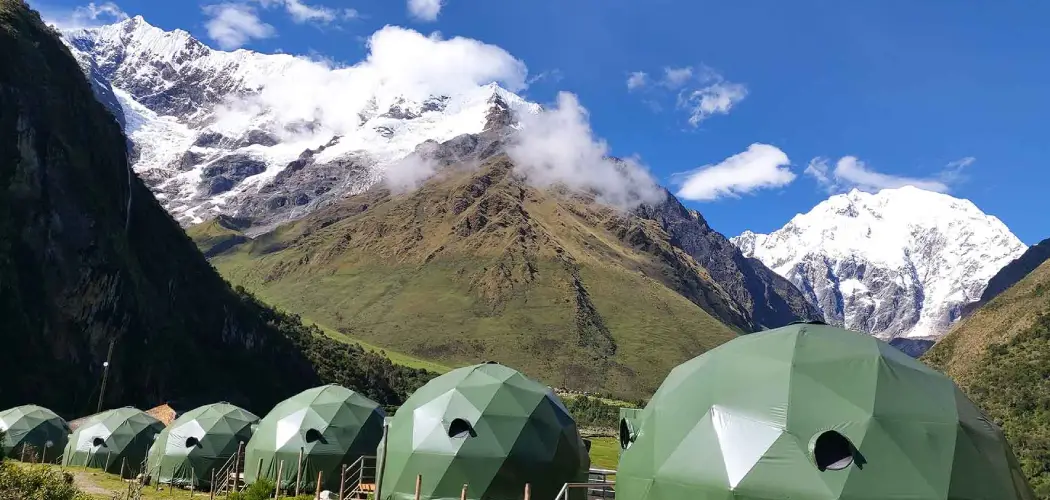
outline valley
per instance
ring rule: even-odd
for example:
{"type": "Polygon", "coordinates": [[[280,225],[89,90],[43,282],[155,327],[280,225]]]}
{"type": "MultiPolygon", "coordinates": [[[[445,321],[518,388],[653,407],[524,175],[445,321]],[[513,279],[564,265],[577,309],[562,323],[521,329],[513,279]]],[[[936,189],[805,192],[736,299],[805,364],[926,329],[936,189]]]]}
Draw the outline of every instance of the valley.
{"type": "MultiPolygon", "coordinates": [[[[1001,428],[1025,475],[1039,499],[1050,499],[1050,242],[1027,245],[1004,221],[958,192],[953,176],[890,179],[870,171],[848,191],[849,170],[804,170],[828,191],[796,216],[769,203],[788,223],[773,230],[726,237],[708,222],[725,209],[682,186],[706,172],[735,183],[728,197],[743,205],[756,189],[786,189],[802,165],[774,158],[782,183],[740,187],[759,167],[722,176],[733,161],[658,177],[654,167],[605,143],[575,94],[559,90],[553,103],[540,105],[523,63],[496,46],[386,25],[361,45],[367,56],[352,65],[285,53],[214,49],[185,30],[159,28],[140,15],[98,25],[54,28],[20,0],[0,0],[0,340],[13,348],[0,358],[0,368],[19,377],[0,391],[0,408],[36,402],[65,417],[89,415],[96,407],[186,405],[228,401],[257,413],[306,388],[333,383],[358,392],[394,414],[421,386],[460,367],[489,362],[505,365],[551,389],[589,440],[592,466],[617,467],[619,406],[645,406],[678,366],[713,350],[763,338],[761,332],[801,323],[840,326],[879,349],[897,348],[884,355],[902,366],[933,367],[950,394],[980,406],[966,417],[1001,428]],[[491,57],[501,69],[460,73],[434,63],[439,79],[382,59],[399,45],[452,47],[457,65],[491,57]],[[300,81],[323,81],[322,93],[300,81]]],[[[732,368],[750,374],[772,373],[782,353],[755,351],[732,368]]],[[[81,474],[74,481],[95,494],[117,479],[81,474]]],[[[632,93],[647,85],[672,89],[676,78],[669,68],[660,84],[637,76],[632,93]]],[[[726,398],[772,394],[778,380],[726,398]]],[[[807,440],[789,433],[778,427],[779,446],[807,440]]],[[[705,97],[680,90],[676,106],[705,97]]],[[[879,405],[907,400],[879,391],[879,405]]],[[[713,381],[712,395],[736,381],[713,381]]],[[[434,435],[458,439],[449,426],[434,435]]],[[[708,115],[729,113],[708,102],[708,115]]]]}

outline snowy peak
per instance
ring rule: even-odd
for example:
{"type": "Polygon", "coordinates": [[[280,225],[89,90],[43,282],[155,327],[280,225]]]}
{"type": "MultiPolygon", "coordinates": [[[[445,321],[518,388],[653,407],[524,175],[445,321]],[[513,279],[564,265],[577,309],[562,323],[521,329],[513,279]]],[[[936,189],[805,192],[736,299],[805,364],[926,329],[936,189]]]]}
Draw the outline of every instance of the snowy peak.
{"type": "Polygon", "coordinates": [[[746,255],[757,259],[798,286],[831,322],[885,337],[935,337],[941,335],[960,317],[962,305],[978,299],[989,280],[1002,267],[1025,251],[1026,247],[998,218],[985,214],[970,201],[909,186],[872,193],[856,190],[824,200],[808,213],[795,215],[783,228],[767,235],[747,231],[731,240],[746,255]]]}
{"type": "Polygon", "coordinates": [[[149,184],[163,204],[181,223],[192,224],[220,214],[251,219],[265,226],[296,218],[331,200],[364,190],[383,179],[386,169],[412,153],[423,142],[443,143],[461,135],[517,128],[521,113],[538,113],[542,109],[494,83],[455,86],[394,80],[366,62],[346,67],[286,54],[262,54],[246,50],[228,52],[212,49],[182,30],[164,31],[137,17],[114,24],[64,33],[65,41],[81,62],[98,95],[122,122],[133,144],[131,151],[135,171],[149,184]]]}

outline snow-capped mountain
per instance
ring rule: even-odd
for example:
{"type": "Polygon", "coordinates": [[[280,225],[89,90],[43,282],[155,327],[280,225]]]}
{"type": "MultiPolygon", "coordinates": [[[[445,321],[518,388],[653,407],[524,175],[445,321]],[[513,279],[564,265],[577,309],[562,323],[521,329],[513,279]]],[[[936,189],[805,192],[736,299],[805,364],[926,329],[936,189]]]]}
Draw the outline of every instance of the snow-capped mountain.
{"type": "Polygon", "coordinates": [[[822,310],[828,322],[888,339],[893,337],[926,338],[942,336],[960,316],[964,305],[979,299],[989,280],[1005,265],[1022,254],[1027,248],[998,218],[985,214],[970,201],[909,186],[871,194],[856,190],[829,198],[807,213],[796,215],[786,226],[768,235],[748,231],[731,240],[745,255],[756,258],[795,284],[810,302],[822,310]]]}
{"type": "Polygon", "coordinates": [[[246,50],[227,52],[211,49],[182,30],[163,31],[138,16],[113,25],[64,33],[65,41],[80,62],[99,97],[121,122],[132,143],[131,154],[135,171],[149,184],[165,207],[182,224],[192,224],[219,214],[249,218],[262,227],[294,218],[330,200],[364,190],[381,180],[384,168],[405,157],[426,141],[444,142],[464,134],[477,134],[490,127],[515,127],[517,113],[538,113],[541,108],[492,82],[449,95],[407,95],[391,85],[374,85],[367,96],[341,85],[363,77],[346,68],[334,68],[305,58],[284,54],[262,54],[246,50]],[[318,86],[297,87],[297,79],[327,82],[329,94],[302,99],[301,92],[318,92],[318,86]]]}

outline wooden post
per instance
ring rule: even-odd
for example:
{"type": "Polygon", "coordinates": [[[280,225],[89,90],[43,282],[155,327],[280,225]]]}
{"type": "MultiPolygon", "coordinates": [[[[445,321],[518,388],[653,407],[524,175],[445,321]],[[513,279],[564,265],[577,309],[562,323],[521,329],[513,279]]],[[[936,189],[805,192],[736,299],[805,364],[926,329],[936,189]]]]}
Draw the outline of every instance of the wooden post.
{"type": "Polygon", "coordinates": [[[460,500],[467,500],[467,498],[468,484],[464,484],[462,490],[460,500]]]}
{"type": "Polygon", "coordinates": [[[25,462],[26,446],[23,442],[23,444],[21,450],[20,462],[25,462]]]}
{"type": "Polygon", "coordinates": [[[297,468],[295,490],[295,495],[297,498],[300,494],[300,486],[302,470],[302,463],[304,448],[300,447],[297,463],[297,468]]]}
{"type": "Polygon", "coordinates": [[[322,477],[323,479],[322,471],[318,471],[318,472],[315,495],[315,499],[319,499],[322,489],[322,477]]]}
{"type": "Polygon", "coordinates": [[[210,489],[210,500],[214,500],[214,496],[216,485],[216,472],[214,468],[211,471],[211,481],[209,491],[210,489]]]}
{"type": "Polygon", "coordinates": [[[530,482],[525,484],[524,495],[524,500],[531,500],[531,486],[530,482]]]}
{"type": "Polygon", "coordinates": [[[126,464],[126,458],[125,456],[122,460],[120,471],[120,478],[124,480],[124,475],[126,464]]]}
{"type": "Polygon", "coordinates": [[[163,469],[161,465],[158,469],[158,475],[156,479],[156,491],[160,491],[161,489],[161,480],[163,469]]]}
{"type": "Polygon", "coordinates": [[[415,497],[414,495],[415,500],[420,500],[421,498],[421,484],[422,478],[421,474],[417,476],[415,486],[415,497]]]}
{"type": "Polygon", "coordinates": [[[190,495],[191,499],[194,496],[196,479],[195,471],[193,467],[191,467],[190,484],[190,495]]]}
{"type": "Polygon", "coordinates": [[[342,463],[340,479],[339,493],[338,500],[343,500],[345,491],[345,476],[348,465],[342,463]]]}
{"type": "Polygon", "coordinates": [[[258,463],[257,472],[257,480],[261,479],[263,477],[262,473],[263,463],[263,458],[260,458],[258,463]]]}
{"type": "Polygon", "coordinates": [[[279,499],[280,497],[281,484],[284,461],[280,460],[278,465],[277,476],[275,484],[275,499],[279,499]]]}

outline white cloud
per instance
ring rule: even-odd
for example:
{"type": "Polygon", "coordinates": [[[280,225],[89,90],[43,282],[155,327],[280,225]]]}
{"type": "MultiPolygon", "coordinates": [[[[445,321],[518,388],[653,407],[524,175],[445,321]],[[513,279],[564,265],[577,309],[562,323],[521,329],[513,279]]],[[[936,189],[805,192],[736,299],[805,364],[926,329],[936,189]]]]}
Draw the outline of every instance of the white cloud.
{"type": "Polygon", "coordinates": [[[301,24],[310,23],[328,24],[341,19],[354,19],[360,17],[359,12],[354,8],[338,9],[320,5],[310,5],[301,0],[254,0],[265,8],[282,7],[295,23],[301,24]]]}
{"type": "Polygon", "coordinates": [[[645,71],[632,72],[627,79],[627,90],[633,91],[647,88],[651,90],[643,101],[656,112],[664,108],[652,96],[667,97],[668,91],[677,91],[676,108],[688,111],[688,123],[695,128],[710,116],[728,114],[733,107],[747,96],[748,92],[745,85],[726,81],[718,72],[704,65],[697,66],[665,67],[659,80],[653,81],[645,71]]]}
{"type": "Polygon", "coordinates": [[[365,59],[351,66],[337,66],[334,62],[300,57],[291,60],[289,69],[260,83],[262,89],[250,95],[233,97],[217,110],[215,126],[222,130],[240,130],[263,117],[267,123],[314,123],[317,134],[346,135],[360,127],[359,114],[374,96],[380,107],[389,107],[397,96],[419,101],[434,95],[456,95],[495,81],[512,91],[525,89],[528,73],[526,65],[500,47],[461,37],[445,39],[394,26],[387,26],[373,33],[366,43],[369,52],[365,59]]]}
{"type": "Polygon", "coordinates": [[[975,158],[967,157],[951,162],[939,173],[935,176],[923,178],[893,175],[876,171],[854,156],[845,156],[838,160],[833,169],[829,167],[829,160],[817,157],[811,160],[804,173],[812,177],[828,192],[833,194],[855,188],[864,191],[874,192],[879,190],[911,186],[935,192],[949,192],[952,184],[962,180],[962,170],[975,162],[975,158]]]}
{"type": "Polygon", "coordinates": [[[707,165],[691,171],[673,175],[677,179],[681,179],[677,197],[698,201],[709,201],[724,197],[738,197],[756,190],[781,187],[791,183],[796,177],[789,167],[790,163],[788,156],[780,149],[771,145],[756,143],[749,146],[747,150],[732,156],[715,165],[707,165]]]}
{"type": "Polygon", "coordinates": [[[697,127],[702,121],[716,114],[726,115],[733,107],[747,96],[747,88],[741,84],[719,81],[719,82],[697,89],[680,96],[679,106],[688,110],[690,114],[688,121],[693,127],[697,127]]]}
{"type": "Polygon", "coordinates": [[[549,81],[552,83],[556,83],[562,80],[564,77],[563,73],[558,69],[543,71],[528,79],[527,85],[531,86],[532,84],[543,81],[549,81]]]}
{"type": "Polygon", "coordinates": [[[628,90],[634,90],[639,89],[646,86],[648,82],[648,77],[647,73],[641,71],[631,72],[626,82],[628,90]]]}
{"type": "Polygon", "coordinates": [[[438,166],[437,162],[417,154],[412,154],[386,167],[383,173],[383,184],[395,194],[412,191],[418,188],[437,172],[438,166]]]}
{"type": "Polygon", "coordinates": [[[304,23],[314,21],[326,23],[334,21],[338,16],[337,10],[328,7],[318,6],[311,6],[301,2],[300,0],[285,0],[284,4],[287,11],[294,21],[298,23],[304,23]]]}
{"type": "Polygon", "coordinates": [[[426,22],[432,22],[436,21],[443,6],[442,0],[408,0],[407,5],[408,11],[411,17],[419,21],[426,22]]]}
{"type": "Polygon", "coordinates": [[[560,92],[555,105],[538,114],[522,116],[522,127],[512,145],[508,147],[508,154],[514,162],[516,171],[524,175],[530,184],[542,188],[560,184],[572,189],[593,192],[600,202],[625,210],[643,203],[657,203],[663,201],[665,194],[646,169],[636,159],[616,160],[609,157],[609,147],[605,141],[595,137],[588,121],[588,112],[570,92],[560,92]]]}
{"type": "Polygon", "coordinates": [[[117,4],[108,1],[98,3],[90,2],[86,5],[77,7],[70,11],[55,11],[43,10],[41,15],[45,22],[63,31],[95,27],[115,23],[130,18],[117,4]]]}
{"type": "Polygon", "coordinates": [[[676,68],[666,67],[664,70],[664,77],[661,83],[669,88],[676,89],[684,85],[693,78],[694,73],[693,68],[686,66],[688,67],[676,68]]]}
{"type": "Polygon", "coordinates": [[[276,32],[274,27],[260,20],[254,9],[245,4],[237,3],[225,3],[221,4],[204,6],[202,11],[211,18],[205,24],[208,35],[223,49],[228,50],[239,48],[253,39],[264,39],[274,36],[276,32]]]}

